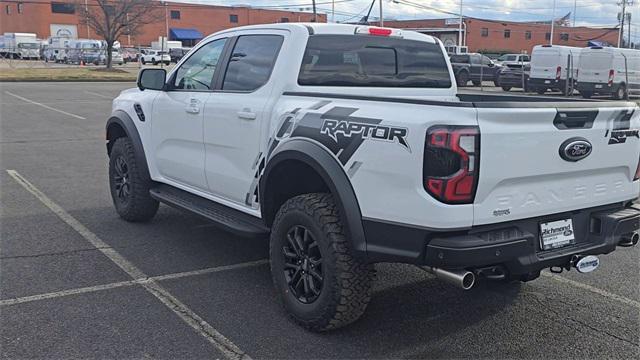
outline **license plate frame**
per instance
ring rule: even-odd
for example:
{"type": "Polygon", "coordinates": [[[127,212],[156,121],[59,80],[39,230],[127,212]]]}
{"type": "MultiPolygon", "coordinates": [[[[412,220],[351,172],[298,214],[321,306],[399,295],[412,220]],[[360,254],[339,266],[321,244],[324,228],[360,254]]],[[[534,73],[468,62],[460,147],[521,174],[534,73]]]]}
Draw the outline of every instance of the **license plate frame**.
{"type": "Polygon", "coordinates": [[[563,219],[539,223],[539,228],[540,248],[544,251],[553,250],[568,246],[575,244],[575,232],[572,218],[563,219]]]}

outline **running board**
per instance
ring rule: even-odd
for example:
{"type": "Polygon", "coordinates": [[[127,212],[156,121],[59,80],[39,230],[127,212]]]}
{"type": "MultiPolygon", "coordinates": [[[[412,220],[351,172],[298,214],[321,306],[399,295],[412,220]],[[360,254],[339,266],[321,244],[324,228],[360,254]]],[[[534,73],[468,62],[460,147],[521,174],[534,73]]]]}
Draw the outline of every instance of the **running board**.
{"type": "Polygon", "coordinates": [[[150,195],[157,200],[175,208],[187,211],[203,217],[215,223],[218,227],[222,229],[243,237],[254,238],[264,238],[269,236],[269,229],[265,226],[262,220],[245,213],[203,198],[166,184],[161,184],[150,189],[150,195]]]}

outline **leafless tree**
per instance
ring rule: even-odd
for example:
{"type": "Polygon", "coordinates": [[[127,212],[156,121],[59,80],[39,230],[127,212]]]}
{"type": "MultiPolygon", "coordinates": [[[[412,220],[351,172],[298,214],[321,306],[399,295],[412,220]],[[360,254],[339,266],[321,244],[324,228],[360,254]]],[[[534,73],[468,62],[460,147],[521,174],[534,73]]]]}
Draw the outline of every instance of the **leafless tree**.
{"type": "Polygon", "coordinates": [[[89,26],[92,30],[106,42],[106,65],[109,70],[112,66],[112,52],[114,43],[121,37],[127,35],[134,35],[138,34],[144,25],[160,21],[164,18],[164,12],[161,11],[162,5],[160,2],[153,0],[95,0],[86,5],[85,1],[78,1],[77,8],[81,9],[81,24],[89,26]]]}

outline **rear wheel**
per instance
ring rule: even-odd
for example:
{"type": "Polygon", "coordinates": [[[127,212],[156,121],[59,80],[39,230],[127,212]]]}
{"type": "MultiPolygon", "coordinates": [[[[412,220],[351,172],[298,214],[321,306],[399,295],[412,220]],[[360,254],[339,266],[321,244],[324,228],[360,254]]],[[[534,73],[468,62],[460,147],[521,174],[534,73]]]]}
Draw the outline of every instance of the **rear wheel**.
{"type": "Polygon", "coordinates": [[[543,88],[538,88],[537,90],[536,88],[536,93],[540,95],[544,95],[545,94],[547,89],[543,88]]]}
{"type": "Polygon", "coordinates": [[[512,87],[510,86],[508,86],[504,85],[506,86],[501,86],[502,90],[507,92],[510,91],[512,87]]]}
{"type": "Polygon", "coordinates": [[[157,65],[158,63],[155,58],[152,58],[151,61],[153,65],[157,65]]]}
{"type": "Polygon", "coordinates": [[[621,84],[616,91],[612,94],[612,98],[616,100],[626,99],[626,86],[623,84],[621,84]]]}
{"type": "Polygon", "coordinates": [[[458,87],[465,87],[467,84],[469,80],[469,75],[466,71],[463,71],[459,72],[457,77],[456,78],[458,87]]]}
{"type": "Polygon", "coordinates": [[[580,93],[582,97],[586,99],[590,99],[592,97],[593,93],[589,91],[581,91],[580,93]]]}
{"type": "Polygon", "coordinates": [[[145,65],[146,63],[145,59],[143,58],[141,58],[141,61],[142,65],[145,65]]]}
{"type": "Polygon", "coordinates": [[[141,175],[141,165],[136,162],[133,145],[130,139],[125,136],[116,140],[111,150],[109,162],[109,176],[110,190],[113,202],[117,212],[124,220],[135,222],[148,221],[155,215],[160,204],[148,194],[152,182],[141,175]]]}
{"type": "Polygon", "coordinates": [[[273,224],[270,243],[270,257],[273,282],[287,312],[294,321],[306,328],[316,331],[322,331],[339,328],[358,320],[364,312],[370,300],[373,275],[373,266],[360,261],[354,256],[346,236],[335,201],[330,194],[315,193],[297,196],[287,201],[280,209],[273,224]]]}
{"type": "Polygon", "coordinates": [[[472,84],[477,87],[482,85],[482,82],[480,81],[472,81],[472,84]]]}

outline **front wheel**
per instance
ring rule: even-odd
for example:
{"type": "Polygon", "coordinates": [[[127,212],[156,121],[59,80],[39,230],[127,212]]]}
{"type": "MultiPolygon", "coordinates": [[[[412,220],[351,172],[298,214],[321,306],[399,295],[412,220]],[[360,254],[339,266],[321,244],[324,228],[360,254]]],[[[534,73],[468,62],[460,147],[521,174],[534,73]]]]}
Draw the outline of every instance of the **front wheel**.
{"type": "Polygon", "coordinates": [[[501,86],[502,90],[506,92],[510,91],[513,88],[510,86],[508,86],[504,85],[506,86],[501,86]]]}
{"type": "Polygon", "coordinates": [[[627,98],[626,97],[626,88],[624,84],[621,84],[616,91],[612,94],[612,98],[615,100],[619,100],[627,98]]]}
{"type": "Polygon", "coordinates": [[[142,58],[141,61],[142,65],[146,65],[146,62],[144,58],[142,58]]]}
{"type": "Polygon", "coordinates": [[[538,88],[537,90],[536,88],[536,93],[540,95],[544,95],[545,94],[547,89],[543,88],[538,88]]]}
{"type": "Polygon", "coordinates": [[[314,193],[301,195],[288,200],[280,209],[273,224],[270,242],[270,259],[273,282],[287,312],[294,321],[304,327],[314,331],[324,331],[343,327],[359,319],[366,309],[371,297],[371,285],[374,273],[372,265],[359,261],[354,255],[349,243],[336,204],[331,194],[314,193]]]}
{"type": "Polygon", "coordinates": [[[138,222],[147,221],[154,217],[160,204],[148,194],[151,186],[151,179],[145,179],[141,174],[142,170],[136,161],[133,144],[130,139],[126,137],[116,139],[111,150],[109,161],[109,178],[110,190],[113,202],[117,212],[124,220],[132,222],[138,222]]]}
{"type": "Polygon", "coordinates": [[[156,58],[152,58],[151,61],[153,65],[157,65],[159,63],[154,59],[156,58]]]}
{"type": "Polygon", "coordinates": [[[469,80],[469,74],[465,71],[461,71],[458,75],[456,81],[457,79],[457,86],[460,87],[465,87],[467,84],[469,80]]]}
{"type": "Polygon", "coordinates": [[[581,96],[586,99],[590,99],[593,95],[593,93],[589,91],[580,91],[581,96]]]}

